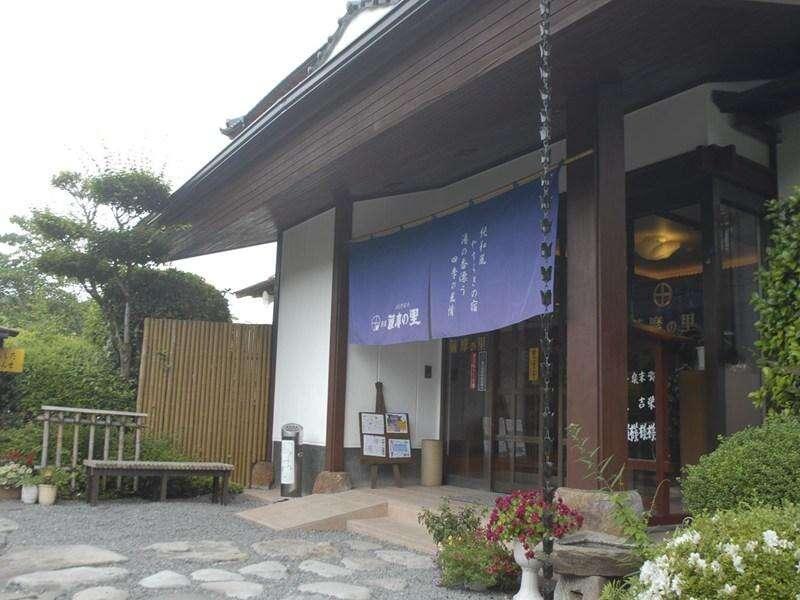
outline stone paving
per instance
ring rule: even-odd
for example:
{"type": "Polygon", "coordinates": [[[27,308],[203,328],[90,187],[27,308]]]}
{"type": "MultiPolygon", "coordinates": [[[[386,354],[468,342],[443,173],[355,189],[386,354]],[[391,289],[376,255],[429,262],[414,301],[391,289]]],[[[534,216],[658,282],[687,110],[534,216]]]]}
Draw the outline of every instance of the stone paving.
{"type": "MultiPolygon", "coordinates": [[[[236,599],[318,600],[427,599],[506,598],[502,595],[447,590],[435,586],[436,571],[430,557],[342,532],[299,532],[295,537],[248,525],[246,530],[238,530],[239,522],[231,512],[218,515],[218,519],[235,519],[229,524],[234,535],[231,539],[204,539],[202,523],[207,522],[191,512],[194,506],[202,513],[209,510],[191,502],[175,503],[169,509],[154,505],[153,511],[166,511],[163,516],[173,519],[162,528],[188,534],[184,539],[163,540],[157,528],[149,532],[129,523],[129,535],[102,535],[116,521],[108,514],[94,513],[76,504],[72,514],[67,504],[59,507],[61,514],[78,518],[63,525],[71,534],[61,531],[48,537],[39,532],[48,528],[35,518],[48,520],[54,516],[45,509],[16,509],[3,514],[9,503],[0,503],[0,529],[8,538],[8,546],[0,551],[0,600],[133,600],[138,599],[187,600],[231,598],[236,599]],[[175,518],[186,518],[188,523],[174,523],[175,518]],[[76,543],[62,543],[65,537],[76,543]],[[28,527],[36,531],[25,534],[28,527]]],[[[225,530],[225,523],[214,521],[213,532],[225,530]]],[[[109,509],[116,515],[119,507],[109,509]]],[[[147,509],[137,505],[134,511],[147,509]]]]}

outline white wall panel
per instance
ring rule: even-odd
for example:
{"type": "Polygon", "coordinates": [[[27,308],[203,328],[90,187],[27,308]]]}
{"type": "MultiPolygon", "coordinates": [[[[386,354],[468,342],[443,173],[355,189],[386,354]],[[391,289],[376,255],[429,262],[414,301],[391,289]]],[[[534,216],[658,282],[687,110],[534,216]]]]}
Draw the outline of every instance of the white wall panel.
{"type": "Polygon", "coordinates": [[[296,422],[304,427],[304,443],[325,445],[330,331],[333,251],[334,211],[331,210],[284,232],[283,238],[276,365],[275,398],[273,429],[273,439],[280,440],[280,427],[287,422],[296,422]]]}

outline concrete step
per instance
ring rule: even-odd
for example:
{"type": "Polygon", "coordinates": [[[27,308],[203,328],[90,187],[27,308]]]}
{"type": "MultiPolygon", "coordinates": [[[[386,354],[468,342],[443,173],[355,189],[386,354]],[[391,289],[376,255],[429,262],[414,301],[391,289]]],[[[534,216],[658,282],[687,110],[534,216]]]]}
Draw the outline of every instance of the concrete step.
{"type": "Polygon", "coordinates": [[[398,522],[409,525],[416,526],[418,525],[418,515],[423,508],[418,505],[411,504],[404,502],[396,502],[391,500],[387,502],[388,517],[393,519],[398,522]]]}
{"type": "Polygon", "coordinates": [[[296,529],[329,530],[344,530],[349,519],[366,519],[376,517],[384,517],[388,514],[386,501],[378,497],[353,490],[337,494],[322,494],[305,496],[250,509],[237,513],[239,517],[271,528],[277,531],[284,531],[296,529]]]}
{"type": "Polygon", "coordinates": [[[390,517],[378,517],[380,518],[357,519],[347,520],[347,531],[371,537],[378,540],[402,546],[414,551],[426,554],[434,554],[437,549],[425,529],[419,525],[398,521],[390,517]]]}

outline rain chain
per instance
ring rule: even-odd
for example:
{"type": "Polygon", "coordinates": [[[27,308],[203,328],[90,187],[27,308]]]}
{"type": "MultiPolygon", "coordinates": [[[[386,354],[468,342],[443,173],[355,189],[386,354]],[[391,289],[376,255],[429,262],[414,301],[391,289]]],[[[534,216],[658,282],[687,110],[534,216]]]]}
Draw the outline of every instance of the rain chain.
{"type": "MultiPolygon", "coordinates": [[[[554,504],[555,486],[553,480],[555,469],[553,460],[554,438],[553,366],[551,356],[553,339],[551,330],[553,318],[553,276],[554,252],[553,243],[546,240],[541,243],[542,264],[541,269],[542,288],[541,297],[544,308],[549,310],[542,315],[541,349],[542,395],[544,440],[543,444],[544,466],[543,494],[548,507],[542,516],[546,531],[543,540],[543,577],[544,597],[548,600],[553,600],[555,584],[551,556],[553,550],[554,504]]],[[[540,18],[540,97],[541,105],[540,112],[541,164],[543,172],[541,179],[541,230],[546,239],[557,215],[551,216],[550,185],[551,155],[551,89],[550,36],[551,0],[539,0],[540,18]]]]}

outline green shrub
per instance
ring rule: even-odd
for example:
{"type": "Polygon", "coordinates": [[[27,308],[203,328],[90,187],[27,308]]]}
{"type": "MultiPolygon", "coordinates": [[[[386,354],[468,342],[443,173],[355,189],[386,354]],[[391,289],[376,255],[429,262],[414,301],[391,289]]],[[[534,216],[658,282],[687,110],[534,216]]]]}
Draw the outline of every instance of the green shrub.
{"type": "Polygon", "coordinates": [[[656,598],[665,600],[726,598],[746,600],[757,599],[794,599],[800,589],[800,571],[798,567],[800,555],[800,506],[788,504],[782,507],[763,507],[733,511],[721,511],[713,515],[705,515],[696,519],[688,526],[677,531],[673,537],[658,546],[652,559],[645,562],[638,576],[625,596],[609,596],[613,598],[656,598]]]}
{"type": "Polygon", "coordinates": [[[479,511],[471,507],[465,507],[456,512],[451,508],[448,498],[444,497],[441,502],[437,512],[426,508],[418,514],[418,522],[423,525],[431,536],[435,544],[440,545],[445,540],[451,537],[468,536],[473,534],[481,525],[481,519],[485,511],[479,511]]]}
{"type": "Polygon", "coordinates": [[[797,291],[797,282],[800,275],[800,188],[796,188],[794,194],[767,203],[767,217],[771,230],[765,261],[758,274],[759,292],[753,299],[753,305],[758,314],[757,327],[760,339],[755,344],[759,354],[759,364],[762,369],[762,386],[752,396],[756,403],[778,410],[789,410],[800,416],[800,295],[797,291]]]}
{"type": "Polygon", "coordinates": [[[42,433],[42,427],[37,421],[30,421],[18,427],[0,428],[0,456],[4,455],[12,451],[16,451],[26,455],[30,454],[34,456],[34,461],[38,462],[41,455],[42,433]]]}
{"type": "Polygon", "coordinates": [[[702,457],[697,465],[686,467],[681,483],[685,506],[692,514],[734,508],[741,504],[756,505],[780,505],[786,501],[800,503],[800,422],[797,418],[783,415],[772,415],[761,426],[748,428],[723,440],[715,451],[702,457]]]}
{"type": "Polygon", "coordinates": [[[41,405],[54,405],[114,410],[132,410],[135,404],[135,395],[133,389],[119,378],[108,357],[107,353],[82,337],[45,332],[25,331],[8,343],[26,350],[24,371],[9,382],[13,389],[0,400],[0,409],[4,415],[15,415],[17,420],[10,425],[17,426],[39,414],[41,405]]]}
{"type": "Polygon", "coordinates": [[[442,575],[441,584],[446,587],[477,589],[499,588],[505,590],[514,589],[520,570],[508,549],[500,543],[489,541],[481,528],[471,532],[449,537],[442,542],[437,560],[442,575]]]}
{"type": "MultiPolygon", "coordinates": [[[[147,436],[142,439],[140,459],[144,461],[175,462],[189,462],[195,459],[181,451],[175,441],[168,436],[147,436]]],[[[168,480],[167,494],[171,497],[194,497],[212,492],[212,477],[176,477],[168,480]]],[[[139,483],[138,495],[148,498],[152,498],[158,495],[160,488],[160,478],[150,477],[148,478],[140,478],[139,483]]]]}

